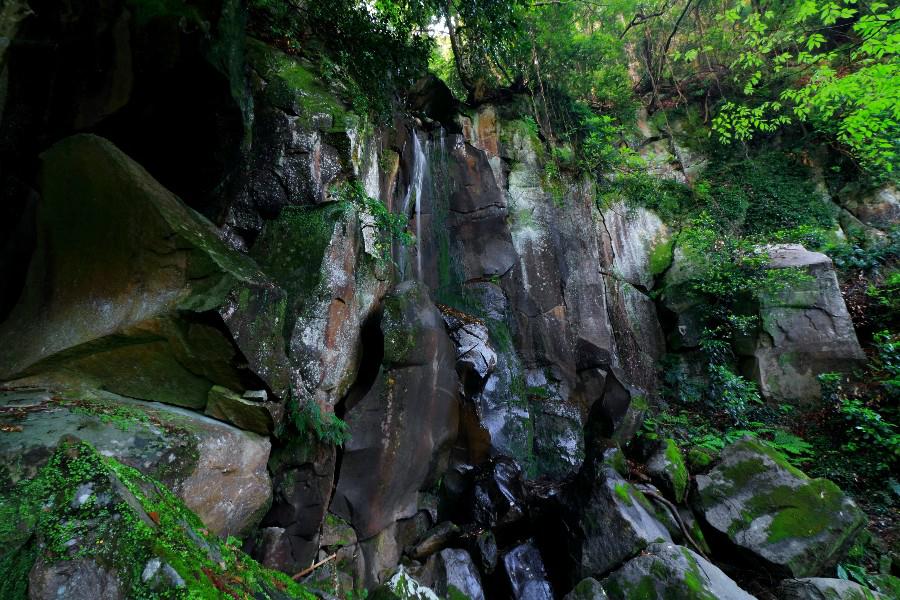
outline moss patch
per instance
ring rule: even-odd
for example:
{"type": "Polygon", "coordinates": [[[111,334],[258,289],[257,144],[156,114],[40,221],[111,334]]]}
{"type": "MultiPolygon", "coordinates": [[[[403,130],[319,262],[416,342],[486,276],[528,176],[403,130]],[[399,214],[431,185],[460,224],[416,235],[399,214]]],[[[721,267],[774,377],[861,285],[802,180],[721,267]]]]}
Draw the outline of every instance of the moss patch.
{"type": "Polygon", "coordinates": [[[667,470],[671,479],[673,489],[676,499],[680,500],[684,498],[687,488],[689,476],[684,459],[677,445],[673,439],[670,438],[665,441],[665,454],[667,465],[667,470]]]}
{"type": "Polygon", "coordinates": [[[310,67],[276,49],[256,40],[252,39],[248,41],[247,49],[249,61],[269,84],[266,92],[272,99],[275,106],[296,105],[308,120],[316,114],[328,114],[333,118],[332,129],[339,130],[350,124],[352,120],[336,95],[325,86],[321,77],[312,71],[310,67]]]}
{"type": "Polygon", "coordinates": [[[253,249],[253,254],[265,272],[288,291],[291,301],[299,314],[318,287],[323,278],[322,269],[323,258],[334,233],[335,224],[344,219],[352,208],[348,203],[339,202],[312,207],[285,207],[278,219],[269,222],[253,249]]]}
{"type": "Polygon", "coordinates": [[[651,274],[655,277],[662,274],[671,266],[673,259],[673,241],[670,239],[663,242],[656,244],[651,251],[649,258],[649,265],[651,274]]]}
{"type": "Polygon", "coordinates": [[[799,487],[779,486],[766,493],[752,498],[749,504],[751,518],[777,510],[768,530],[768,542],[773,543],[787,539],[813,537],[826,530],[832,525],[835,516],[842,508],[844,497],[840,489],[832,482],[822,479],[817,479],[799,487]]]}

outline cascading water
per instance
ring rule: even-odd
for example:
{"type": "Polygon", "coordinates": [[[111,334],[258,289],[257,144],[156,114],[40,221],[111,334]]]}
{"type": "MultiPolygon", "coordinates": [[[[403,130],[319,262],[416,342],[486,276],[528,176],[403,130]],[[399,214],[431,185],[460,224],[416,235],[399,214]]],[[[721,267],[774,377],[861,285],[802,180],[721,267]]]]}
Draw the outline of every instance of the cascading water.
{"type": "MultiPolygon", "coordinates": [[[[427,156],[418,136],[414,131],[413,136],[413,173],[403,201],[403,214],[410,215],[410,202],[414,200],[414,216],[416,224],[416,271],[415,276],[418,281],[422,279],[421,216],[421,199],[427,167],[427,156]]],[[[404,278],[408,278],[404,263],[403,270],[404,278]]]]}

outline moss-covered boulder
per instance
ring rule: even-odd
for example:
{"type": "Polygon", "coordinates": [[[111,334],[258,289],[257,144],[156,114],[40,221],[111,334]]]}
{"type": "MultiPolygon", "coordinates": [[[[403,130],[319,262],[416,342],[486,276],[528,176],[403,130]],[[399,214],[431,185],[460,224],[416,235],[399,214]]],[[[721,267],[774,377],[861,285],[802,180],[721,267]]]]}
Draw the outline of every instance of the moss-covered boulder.
{"type": "Polygon", "coordinates": [[[647,463],[647,470],[656,485],[660,488],[676,502],[682,502],[687,492],[689,480],[688,472],[684,458],[675,441],[670,438],[663,441],[652,455],[647,463]]]}
{"type": "Polygon", "coordinates": [[[590,578],[586,578],[581,581],[565,596],[563,600],[608,600],[608,596],[600,583],[596,579],[590,578]]]}
{"type": "Polygon", "coordinates": [[[633,559],[601,582],[611,600],[670,598],[681,600],[754,600],[753,596],[742,589],[714,565],[687,548],[671,544],[651,544],[641,556],[633,559]]]}
{"type": "Polygon", "coordinates": [[[778,600],[886,600],[894,596],[888,596],[881,594],[852,581],[829,578],[804,578],[802,579],[791,579],[783,581],[778,591],[778,600]]]}
{"type": "Polygon", "coordinates": [[[237,540],[224,541],[210,534],[204,524],[165,485],[110,457],[103,456],[88,443],[66,438],[34,478],[22,481],[0,494],[0,596],[9,600],[57,598],[81,599],[254,597],[272,599],[293,598],[312,599],[312,595],[283,575],[264,569],[237,549],[237,540]]]}
{"type": "Polygon", "coordinates": [[[36,475],[48,462],[61,437],[73,433],[102,453],[161,482],[179,496],[186,505],[203,520],[206,528],[216,535],[242,535],[257,524],[272,500],[271,482],[267,470],[270,447],[268,439],[186,410],[161,404],[137,401],[101,391],[83,390],[56,390],[49,392],[26,390],[8,390],[0,393],[0,424],[5,429],[0,438],[0,489],[8,489],[36,475]]]}
{"type": "Polygon", "coordinates": [[[777,572],[796,577],[804,577],[822,574],[841,559],[865,524],[865,515],[833,482],[823,479],[811,479],[788,463],[784,457],[762,443],[751,438],[746,438],[724,449],[720,463],[706,475],[697,475],[696,507],[707,525],[721,537],[777,572]]]}

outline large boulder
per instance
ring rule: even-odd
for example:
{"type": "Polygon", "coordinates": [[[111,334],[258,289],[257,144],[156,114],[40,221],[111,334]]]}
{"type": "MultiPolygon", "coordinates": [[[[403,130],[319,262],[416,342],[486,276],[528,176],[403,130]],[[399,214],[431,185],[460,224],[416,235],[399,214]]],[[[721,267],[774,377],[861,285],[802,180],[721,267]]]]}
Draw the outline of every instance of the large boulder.
{"type": "MultiPolygon", "coordinates": [[[[24,293],[9,318],[0,327],[0,380],[52,371],[76,373],[122,395],[203,409],[211,386],[218,384],[239,391],[264,385],[246,366],[241,349],[254,353],[260,339],[243,335],[238,346],[214,312],[235,289],[248,294],[272,287],[252,261],[224,246],[214,226],[179,200],[110,142],[92,135],[77,135],[56,144],[43,155],[42,196],[37,218],[37,249],[30,266],[24,293]]],[[[274,392],[283,395],[284,386],[273,368],[273,378],[263,374],[274,392]]]]}
{"type": "Polygon", "coordinates": [[[848,370],[865,359],[844,301],[831,260],[824,254],[808,251],[796,243],[768,247],[768,269],[792,268],[801,271],[808,278],[792,284],[780,293],[759,297],[760,332],[754,339],[739,340],[736,349],[742,360],[744,370],[752,374],[765,398],[776,402],[813,403],[820,401],[821,392],[817,376],[822,373],[848,370]]]}
{"type": "Polygon", "coordinates": [[[603,588],[612,600],[625,600],[635,598],[677,598],[681,600],[755,600],[753,596],[742,589],[716,566],[687,548],[671,544],[651,544],[642,555],[631,560],[602,581],[603,588]]]}
{"type": "Polygon", "coordinates": [[[239,330],[261,335],[259,319],[253,315],[260,310],[270,310],[273,305],[280,308],[282,315],[272,325],[282,336],[270,336],[272,351],[279,352],[287,351],[287,360],[293,371],[292,384],[298,397],[311,397],[325,412],[331,412],[341,399],[347,395],[357,375],[363,351],[362,330],[367,320],[373,316],[379,301],[388,288],[387,278],[378,264],[384,257],[370,255],[364,239],[360,207],[352,201],[337,201],[320,206],[285,209],[277,219],[267,222],[251,253],[261,267],[285,292],[284,299],[271,294],[267,302],[254,302],[252,296],[248,303],[255,310],[245,310],[247,324],[239,330]]]}
{"type": "Polygon", "coordinates": [[[105,392],[69,391],[50,393],[13,390],[2,395],[3,425],[13,428],[13,432],[0,436],[0,475],[6,487],[32,477],[45,466],[62,436],[74,433],[101,452],[160,481],[177,494],[188,507],[201,518],[206,528],[218,536],[244,535],[257,525],[272,500],[271,482],[266,468],[270,450],[269,440],[193,412],[170,406],[133,400],[105,392]]]}
{"type": "Polygon", "coordinates": [[[68,437],[48,458],[32,479],[22,480],[0,493],[0,510],[4,516],[4,526],[0,532],[0,561],[4,566],[4,577],[0,583],[2,598],[44,600],[63,598],[115,600],[140,597],[178,597],[188,592],[205,597],[307,598],[309,593],[286,577],[265,570],[241,552],[209,532],[204,523],[161,483],[100,452],[84,441],[68,437]]]}
{"type": "Polygon", "coordinates": [[[783,581],[779,588],[778,593],[779,600],[887,600],[888,597],[881,594],[852,581],[839,579],[814,577],[816,578],[790,579],[783,581]]]}
{"type": "Polygon", "coordinates": [[[722,453],[721,462],[707,474],[697,476],[696,506],[707,525],[751,558],[761,562],[774,571],[795,577],[814,576],[825,572],[841,559],[865,524],[865,514],[833,483],[824,479],[811,479],[788,463],[785,458],[756,440],[746,438],[726,448],[722,453]]]}
{"type": "Polygon", "coordinates": [[[369,389],[348,400],[346,419],[349,426],[349,439],[344,446],[339,478],[330,510],[351,522],[361,540],[369,538],[398,519],[412,516],[416,511],[418,491],[432,485],[443,470],[458,427],[458,382],[455,369],[455,350],[445,330],[443,319],[422,286],[407,281],[385,298],[381,327],[383,338],[382,368],[369,389]]]}
{"type": "Polygon", "coordinates": [[[642,493],[622,478],[609,464],[598,459],[587,463],[564,499],[563,533],[575,581],[588,577],[598,577],[604,575],[639,553],[650,544],[657,542],[671,542],[671,536],[665,526],[656,519],[654,507],[642,493]]]}

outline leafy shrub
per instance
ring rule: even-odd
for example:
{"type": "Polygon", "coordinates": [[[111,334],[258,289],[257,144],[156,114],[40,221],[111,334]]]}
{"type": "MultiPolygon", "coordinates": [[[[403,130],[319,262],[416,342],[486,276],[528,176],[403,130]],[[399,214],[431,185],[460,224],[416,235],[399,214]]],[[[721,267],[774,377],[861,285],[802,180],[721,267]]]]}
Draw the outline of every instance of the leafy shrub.
{"type": "Polygon", "coordinates": [[[881,497],[885,503],[890,503],[889,479],[900,464],[900,430],[895,423],[897,416],[895,380],[898,366],[896,336],[891,343],[882,342],[882,351],[887,355],[871,362],[867,371],[858,378],[848,374],[826,373],[819,376],[827,412],[822,427],[822,434],[815,440],[819,456],[823,459],[817,462],[815,469],[849,488],[869,491],[870,500],[881,497]]]}
{"type": "Polygon", "coordinates": [[[753,405],[762,403],[756,384],[736,374],[726,366],[713,364],[710,368],[711,380],[711,391],[713,396],[732,419],[733,423],[738,426],[746,426],[749,419],[749,411],[753,405]]]}
{"type": "Polygon", "coordinates": [[[354,180],[331,189],[331,195],[339,201],[350,203],[373,218],[377,233],[376,248],[380,255],[381,260],[386,261],[390,259],[393,241],[398,241],[401,245],[408,246],[415,242],[414,236],[407,231],[408,220],[405,214],[397,214],[390,212],[384,203],[367,195],[363,186],[358,180],[354,180]]]}
{"type": "Polygon", "coordinates": [[[600,174],[620,164],[624,159],[623,151],[617,146],[621,136],[621,129],[615,122],[613,118],[607,115],[597,115],[592,113],[584,118],[583,127],[585,132],[581,141],[579,166],[584,172],[592,174],[600,174]]]}
{"type": "Polygon", "coordinates": [[[426,71],[432,42],[424,31],[429,15],[418,10],[394,10],[391,3],[376,3],[371,5],[353,0],[334,0],[330,2],[285,2],[281,0],[250,0],[251,29],[257,35],[291,53],[299,53],[313,47],[316,51],[311,56],[326,56],[325,70],[328,76],[342,82],[355,111],[383,121],[389,117],[397,90],[405,89],[426,71]]]}
{"type": "Polygon", "coordinates": [[[711,196],[705,207],[722,227],[747,235],[759,235],[785,229],[806,226],[829,228],[835,224],[833,210],[812,182],[808,170],[787,154],[776,152],[767,152],[749,158],[712,164],[702,175],[710,184],[711,196]]]}
{"type": "Polygon", "coordinates": [[[683,220],[686,206],[691,204],[692,194],[691,189],[687,186],[678,182],[659,178],[642,171],[632,173],[625,173],[602,185],[600,192],[599,201],[601,205],[607,205],[620,199],[625,201],[626,205],[644,207],[654,211],[666,222],[676,224],[683,220]]]}

